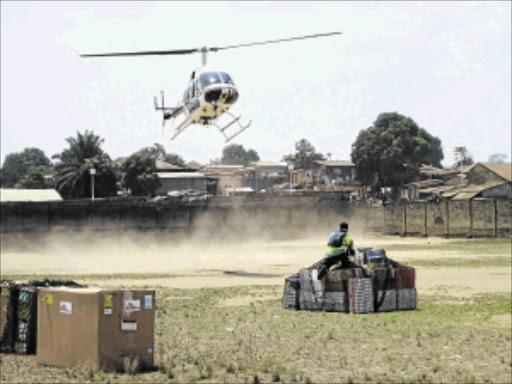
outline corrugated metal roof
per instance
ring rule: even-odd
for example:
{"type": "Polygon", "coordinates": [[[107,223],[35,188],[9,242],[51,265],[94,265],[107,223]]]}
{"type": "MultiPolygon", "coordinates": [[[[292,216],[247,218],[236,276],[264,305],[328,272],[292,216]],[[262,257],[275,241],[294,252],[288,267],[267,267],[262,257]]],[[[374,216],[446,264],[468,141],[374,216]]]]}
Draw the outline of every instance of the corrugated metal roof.
{"type": "Polygon", "coordinates": [[[157,169],[169,169],[167,170],[176,169],[183,169],[183,168],[166,162],[159,160],[155,160],[155,165],[157,169]]]}
{"type": "Polygon", "coordinates": [[[271,161],[261,160],[259,161],[251,162],[250,164],[251,166],[260,167],[286,167],[287,165],[283,163],[279,163],[271,161]]]}
{"type": "Polygon", "coordinates": [[[0,202],[24,202],[31,201],[35,202],[58,201],[62,201],[63,199],[56,190],[52,189],[0,189],[0,202]]]}
{"type": "Polygon", "coordinates": [[[204,178],[208,177],[201,173],[193,172],[158,172],[156,173],[159,178],[172,179],[185,179],[200,178],[204,178]]]}
{"type": "Polygon", "coordinates": [[[328,166],[354,166],[354,163],[350,162],[352,161],[344,160],[318,160],[320,161],[316,161],[316,163],[321,165],[328,166]]]}
{"type": "Polygon", "coordinates": [[[489,163],[481,163],[490,170],[498,175],[508,181],[512,181],[512,164],[508,163],[497,164],[489,163]]]}
{"type": "Polygon", "coordinates": [[[473,198],[481,193],[486,190],[503,184],[505,183],[492,183],[494,184],[478,185],[472,185],[460,188],[456,188],[447,192],[443,192],[442,196],[446,198],[451,198],[455,200],[468,199],[473,198]]]}

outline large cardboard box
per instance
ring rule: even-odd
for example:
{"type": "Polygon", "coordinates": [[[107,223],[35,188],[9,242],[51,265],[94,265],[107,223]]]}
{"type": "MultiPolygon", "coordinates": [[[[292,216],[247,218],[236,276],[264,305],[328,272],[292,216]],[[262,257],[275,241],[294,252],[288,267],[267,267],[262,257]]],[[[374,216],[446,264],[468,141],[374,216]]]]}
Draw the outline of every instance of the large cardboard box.
{"type": "Polygon", "coordinates": [[[9,285],[1,283],[0,286],[0,351],[11,351],[13,348],[14,339],[13,338],[12,331],[8,325],[8,320],[12,320],[8,318],[8,316],[10,293],[9,285]]]}
{"type": "Polygon", "coordinates": [[[58,366],[91,365],[100,369],[112,369],[121,370],[126,369],[127,362],[138,358],[140,368],[151,368],[154,362],[154,334],[155,290],[132,290],[128,291],[93,288],[41,288],[38,293],[38,318],[37,363],[58,366]]]}

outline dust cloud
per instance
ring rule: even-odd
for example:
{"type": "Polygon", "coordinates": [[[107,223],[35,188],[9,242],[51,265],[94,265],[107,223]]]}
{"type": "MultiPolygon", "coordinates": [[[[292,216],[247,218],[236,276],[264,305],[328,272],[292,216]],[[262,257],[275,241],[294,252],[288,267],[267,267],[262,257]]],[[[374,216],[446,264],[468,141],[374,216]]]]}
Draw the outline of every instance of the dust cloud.
{"type": "Polygon", "coordinates": [[[320,211],[313,211],[299,208],[289,209],[264,209],[242,210],[235,207],[227,215],[225,210],[207,211],[194,217],[192,228],[183,225],[171,229],[138,231],[132,230],[121,231],[113,225],[94,228],[90,226],[78,231],[72,231],[61,228],[48,233],[3,234],[1,240],[1,260],[2,274],[70,274],[161,273],[196,270],[254,270],[279,265],[291,266],[295,269],[313,264],[324,256],[328,236],[343,220],[350,221],[352,237],[358,238],[362,227],[349,216],[342,217],[320,211]]]}
{"type": "MultiPolygon", "coordinates": [[[[115,284],[123,286],[160,286],[180,288],[189,288],[254,285],[282,286],[284,276],[290,275],[324,257],[329,234],[338,227],[339,221],[348,221],[356,247],[389,248],[388,256],[399,262],[406,261],[414,266],[414,260],[437,259],[460,257],[477,257],[481,255],[464,255],[453,246],[439,252],[439,247],[448,246],[455,239],[433,238],[402,238],[395,236],[385,236],[368,232],[363,219],[355,216],[341,216],[322,212],[308,212],[295,209],[272,215],[236,210],[224,217],[222,211],[217,215],[211,212],[195,217],[193,228],[175,228],[170,230],[120,231],[116,228],[90,228],[79,231],[54,231],[46,233],[2,234],[1,239],[1,256],[0,263],[2,276],[15,275],[96,275],[131,274],[127,277],[117,276],[115,284]],[[249,275],[228,273],[234,271],[253,273],[249,275]],[[155,276],[137,276],[137,274],[159,274],[155,276]],[[409,252],[407,244],[415,251],[409,252]]],[[[461,295],[470,295],[483,292],[510,292],[511,272],[509,267],[483,268],[443,268],[419,267],[417,271],[417,283],[420,294],[443,293],[446,288],[461,295]]],[[[104,286],[104,280],[99,275],[97,285],[104,286]]],[[[96,283],[89,278],[87,283],[96,283]]]]}

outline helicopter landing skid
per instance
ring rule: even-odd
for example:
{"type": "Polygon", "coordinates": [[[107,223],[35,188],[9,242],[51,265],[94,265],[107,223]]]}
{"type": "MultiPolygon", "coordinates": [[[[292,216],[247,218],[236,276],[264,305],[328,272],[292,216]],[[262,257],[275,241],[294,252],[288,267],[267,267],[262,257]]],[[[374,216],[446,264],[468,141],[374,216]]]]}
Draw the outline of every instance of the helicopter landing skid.
{"type": "Polygon", "coordinates": [[[236,117],[230,113],[226,112],[233,118],[233,120],[222,128],[217,125],[218,124],[212,123],[212,125],[216,126],[226,139],[226,143],[233,139],[234,138],[245,130],[251,125],[252,121],[248,121],[250,122],[246,125],[244,127],[239,121],[241,117],[241,116],[236,117]],[[235,123],[239,125],[240,129],[230,136],[227,136],[225,132],[227,129],[235,123]]]}
{"type": "Polygon", "coordinates": [[[171,137],[171,141],[172,140],[178,136],[180,134],[187,128],[191,125],[192,117],[194,116],[190,115],[181,123],[180,123],[178,127],[176,127],[174,135],[171,137]]]}

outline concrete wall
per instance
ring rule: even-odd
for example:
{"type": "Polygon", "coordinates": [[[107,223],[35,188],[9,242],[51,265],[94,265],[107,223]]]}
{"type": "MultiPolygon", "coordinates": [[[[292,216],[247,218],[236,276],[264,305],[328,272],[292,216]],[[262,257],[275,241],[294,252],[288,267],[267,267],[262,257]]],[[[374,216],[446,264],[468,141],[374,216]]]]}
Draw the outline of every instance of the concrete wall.
{"type": "Polygon", "coordinates": [[[85,200],[38,203],[1,203],[1,233],[30,232],[69,231],[86,229],[95,231],[156,230],[180,233],[194,230],[212,232],[210,233],[252,231],[269,232],[286,229],[299,230],[313,230],[323,225],[332,230],[342,221],[357,220],[357,228],[365,229],[365,216],[372,217],[371,228],[381,231],[383,214],[368,213],[367,210],[353,208],[337,193],[327,193],[301,196],[263,196],[223,198],[219,197],[206,201],[188,202],[161,202],[106,200],[97,199],[94,203],[85,200]]]}
{"type": "Polygon", "coordinates": [[[86,229],[96,231],[157,230],[172,233],[184,233],[194,231],[204,231],[208,234],[253,232],[270,234],[290,230],[300,236],[302,231],[333,231],[341,221],[347,221],[354,232],[372,232],[394,234],[440,236],[510,236],[512,232],[512,199],[482,199],[433,202],[417,202],[373,207],[348,203],[342,200],[341,195],[333,193],[298,196],[257,196],[250,197],[214,198],[206,202],[184,203],[180,202],[112,201],[72,201],[41,203],[1,203],[1,233],[26,232],[70,231],[86,229]]]}
{"type": "Polygon", "coordinates": [[[398,233],[406,235],[449,236],[459,237],[464,236],[486,237],[499,236],[510,236],[512,232],[512,204],[510,199],[474,199],[470,200],[452,200],[436,202],[413,202],[406,204],[384,206],[384,228],[383,232],[389,234],[398,233]]]}

